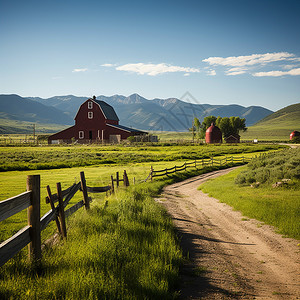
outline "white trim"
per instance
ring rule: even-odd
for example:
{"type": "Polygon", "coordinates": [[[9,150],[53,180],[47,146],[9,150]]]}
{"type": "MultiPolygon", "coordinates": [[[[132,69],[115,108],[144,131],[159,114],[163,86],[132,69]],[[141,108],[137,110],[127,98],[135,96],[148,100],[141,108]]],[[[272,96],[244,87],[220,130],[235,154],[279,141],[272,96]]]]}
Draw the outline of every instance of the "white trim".
{"type": "Polygon", "coordinates": [[[88,101],[88,109],[93,109],[93,101],[88,101]]]}
{"type": "Polygon", "coordinates": [[[89,110],[88,115],[88,119],[93,119],[93,112],[90,112],[89,110]]]}
{"type": "Polygon", "coordinates": [[[79,131],[79,139],[84,139],[84,131],[79,131]]]}

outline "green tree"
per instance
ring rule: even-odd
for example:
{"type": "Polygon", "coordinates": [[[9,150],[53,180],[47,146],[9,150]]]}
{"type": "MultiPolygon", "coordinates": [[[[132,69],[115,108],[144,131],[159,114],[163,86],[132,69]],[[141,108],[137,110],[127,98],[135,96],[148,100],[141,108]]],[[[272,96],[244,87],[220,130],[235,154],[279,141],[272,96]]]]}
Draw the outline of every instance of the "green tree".
{"type": "Polygon", "coordinates": [[[205,138],[205,134],[208,127],[210,127],[213,122],[216,126],[220,128],[221,131],[224,138],[233,135],[239,134],[240,131],[247,131],[246,124],[245,125],[246,120],[245,118],[235,117],[223,117],[223,118],[219,116],[217,118],[214,116],[207,116],[209,117],[205,117],[201,125],[200,136],[200,138],[205,138]]]}
{"type": "Polygon", "coordinates": [[[216,123],[216,119],[218,119],[214,116],[209,116],[205,117],[201,125],[200,136],[200,138],[205,138],[205,134],[207,129],[209,128],[207,127],[210,127],[212,123],[216,123]]]}
{"type": "Polygon", "coordinates": [[[195,117],[194,120],[193,125],[195,129],[197,140],[199,140],[200,136],[201,123],[200,123],[199,119],[195,117]]]}

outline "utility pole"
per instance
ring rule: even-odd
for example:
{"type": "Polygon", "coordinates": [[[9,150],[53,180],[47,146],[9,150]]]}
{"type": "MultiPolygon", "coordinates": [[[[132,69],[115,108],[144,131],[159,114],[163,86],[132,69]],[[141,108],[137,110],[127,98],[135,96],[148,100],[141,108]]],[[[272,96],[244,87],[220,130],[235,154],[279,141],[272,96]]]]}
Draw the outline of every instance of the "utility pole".
{"type": "Polygon", "coordinates": [[[33,135],[34,145],[35,143],[35,124],[33,124],[33,135]]]}

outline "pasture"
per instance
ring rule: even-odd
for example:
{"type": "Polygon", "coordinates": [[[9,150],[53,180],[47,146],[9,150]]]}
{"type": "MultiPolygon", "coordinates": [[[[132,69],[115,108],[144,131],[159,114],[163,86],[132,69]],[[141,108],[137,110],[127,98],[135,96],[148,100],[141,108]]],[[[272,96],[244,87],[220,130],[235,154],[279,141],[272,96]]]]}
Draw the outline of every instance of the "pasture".
{"type": "Polygon", "coordinates": [[[251,144],[241,144],[235,145],[231,144],[213,145],[198,145],[186,144],[180,145],[164,144],[142,145],[113,145],[109,146],[89,145],[31,147],[0,147],[0,171],[11,171],[54,169],[96,165],[125,165],[128,163],[132,163],[189,160],[208,158],[215,156],[258,152],[279,149],[283,147],[279,145],[251,144]]]}
{"type": "MultiPolygon", "coordinates": [[[[174,175],[156,179],[152,182],[140,183],[148,176],[151,166],[155,169],[171,168],[176,164],[180,165],[185,161],[215,156],[219,159],[230,155],[251,157],[267,151],[279,149],[283,146],[269,145],[215,145],[149,146],[141,145],[136,147],[120,146],[93,146],[53,147],[1,147],[1,167],[6,168],[15,160],[14,171],[0,172],[0,201],[26,190],[26,175],[41,174],[41,216],[51,208],[45,201],[47,184],[54,192],[56,182],[61,182],[63,189],[79,180],[79,172],[84,170],[88,186],[104,186],[110,183],[110,176],[126,169],[131,185],[127,190],[120,188],[115,195],[107,197],[103,194],[94,195],[90,211],[80,210],[67,220],[68,234],[67,242],[44,248],[42,267],[38,272],[29,265],[26,258],[27,250],[22,251],[0,269],[0,298],[10,298],[29,299],[35,298],[52,299],[143,299],[171,299],[175,297],[174,290],[178,277],[179,267],[183,259],[171,222],[165,211],[152,199],[158,195],[164,185],[211,170],[211,168],[184,171],[174,175]],[[134,176],[137,184],[132,186],[134,176]],[[73,168],[72,159],[77,162],[73,168]]],[[[0,223],[0,241],[4,240],[26,224],[26,210],[0,223]]],[[[55,222],[41,233],[43,241],[56,231],[55,222]]],[[[82,197],[79,192],[71,203],[79,201],[82,197]]]]}

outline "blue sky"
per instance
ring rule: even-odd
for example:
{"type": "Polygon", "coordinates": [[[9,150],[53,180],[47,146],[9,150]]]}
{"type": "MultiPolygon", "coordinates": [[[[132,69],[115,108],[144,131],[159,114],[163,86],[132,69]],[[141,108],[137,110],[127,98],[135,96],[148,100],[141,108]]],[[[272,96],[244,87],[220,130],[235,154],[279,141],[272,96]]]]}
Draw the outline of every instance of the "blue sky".
{"type": "Polygon", "coordinates": [[[0,94],[15,93],[24,96],[50,97],[56,95],[72,95],[83,96],[121,94],[127,96],[135,92],[148,99],[176,97],[181,98],[188,91],[194,98],[183,100],[212,104],[239,104],[244,106],[259,105],[275,110],[300,101],[300,1],[296,0],[259,0],[161,1],[67,1],[46,0],[32,1],[0,0],[0,94]]]}

